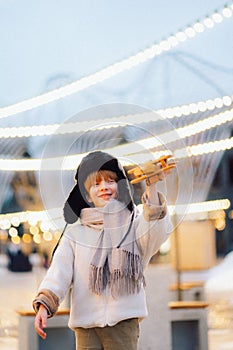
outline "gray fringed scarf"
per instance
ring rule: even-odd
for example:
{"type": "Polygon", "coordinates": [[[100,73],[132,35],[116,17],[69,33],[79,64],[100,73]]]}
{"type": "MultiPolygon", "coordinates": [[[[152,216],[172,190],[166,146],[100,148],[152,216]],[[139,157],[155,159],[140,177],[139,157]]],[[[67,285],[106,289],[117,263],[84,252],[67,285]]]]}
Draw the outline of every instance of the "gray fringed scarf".
{"type": "Polygon", "coordinates": [[[131,214],[124,204],[116,200],[110,200],[108,204],[103,208],[87,208],[82,210],[81,223],[93,228],[102,229],[97,246],[90,265],[89,283],[89,287],[91,291],[99,295],[103,294],[108,286],[113,297],[138,293],[145,282],[143,274],[141,259],[136,240],[135,233],[133,227],[134,213],[131,214]]]}

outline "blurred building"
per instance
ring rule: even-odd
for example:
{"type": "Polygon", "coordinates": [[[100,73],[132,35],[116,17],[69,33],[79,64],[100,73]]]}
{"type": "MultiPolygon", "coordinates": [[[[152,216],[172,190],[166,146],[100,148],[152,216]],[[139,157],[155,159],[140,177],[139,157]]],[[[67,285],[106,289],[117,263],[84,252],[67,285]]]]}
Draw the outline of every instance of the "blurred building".
{"type": "MultiPolygon", "coordinates": [[[[233,250],[233,150],[231,149],[225,151],[216,172],[208,195],[208,199],[228,198],[231,203],[231,207],[225,211],[225,217],[220,218],[215,224],[216,230],[216,249],[218,255],[225,255],[229,252],[233,250]]],[[[233,129],[231,129],[231,136],[233,136],[233,129]]]]}

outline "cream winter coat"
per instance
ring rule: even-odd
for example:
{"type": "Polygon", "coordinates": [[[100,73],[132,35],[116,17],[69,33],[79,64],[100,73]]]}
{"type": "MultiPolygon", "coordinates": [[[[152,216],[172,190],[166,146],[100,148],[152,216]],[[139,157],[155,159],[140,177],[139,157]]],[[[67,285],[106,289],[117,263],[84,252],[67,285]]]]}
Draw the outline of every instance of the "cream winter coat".
{"type": "MultiPolygon", "coordinates": [[[[37,311],[41,302],[48,309],[48,317],[52,317],[56,312],[59,305],[70,289],[71,293],[71,303],[69,325],[70,328],[82,327],[86,328],[93,327],[103,327],[107,325],[112,326],[124,319],[133,318],[143,318],[147,316],[147,310],[145,292],[143,285],[138,293],[122,296],[118,298],[114,298],[106,287],[104,295],[98,295],[90,291],[89,286],[89,269],[92,258],[98,244],[98,240],[101,233],[100,229],[82,225],[78,223],[70,225],[61,241],[53,258],[53,261],[46,275],[39,288],[39,292],[33,303],[34,309],[37,311]]],[[[157,252],[163,242],[167,239],[171,229],[170,219],[168,214],[159,219],[161,212],[157,206],[144,202],[143,212],[136,217],[133,223],[132,229],[136,234],[138,248],[142,259],[143,268],[145,268],[153,255],[157,252]]],[[[164,208],[164,197],[163,199],[163,210],[164,208]]]]}

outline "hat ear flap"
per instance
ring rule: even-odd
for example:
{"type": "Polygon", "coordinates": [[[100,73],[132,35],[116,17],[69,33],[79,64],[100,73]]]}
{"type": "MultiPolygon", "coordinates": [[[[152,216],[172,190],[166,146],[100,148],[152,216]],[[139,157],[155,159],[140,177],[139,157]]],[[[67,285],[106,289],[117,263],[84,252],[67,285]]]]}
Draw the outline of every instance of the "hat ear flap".
{"type": "Polygon", "coordinates": [[[68,202],[69,201],[66,201],[64,206],[63,211],[64,218],[66,222],[66,223],[71,224],[75,223],[78,219],[78,217],[72,209],[68,202]]]}
{"type": "Polygon", "coordinates": [[[77,221],[80,215],[81,210],[90,206],[87,201],[88,200],[84,200],[81,193],[78,185],[75,185],[75,186],[71,192],[66,202],[65,203],[63,210],[64,220],[65,218],[66,223],[71,224],[72,224],[77,221]]]}

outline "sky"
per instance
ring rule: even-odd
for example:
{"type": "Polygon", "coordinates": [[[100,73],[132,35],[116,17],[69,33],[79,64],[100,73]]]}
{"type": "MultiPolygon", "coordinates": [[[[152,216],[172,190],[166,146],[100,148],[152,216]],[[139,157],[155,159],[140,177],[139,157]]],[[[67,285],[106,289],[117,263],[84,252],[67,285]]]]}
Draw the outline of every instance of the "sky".
{"type": "MultiPolygon", "coordinates": [[[[0,0],[0,40],[1,44],[0,63],[1,88],[0,107],[4,107],[33,97],[96,72],[110,65],[151,46],[190,24],[194,24],[197,19],[203,20],[206,16],[232,2],[217,0],[178,0],[174,1],[162,0],[98,0],[42,0],[33,2],[28,0],[0,0]]],[[[122,102],[155,109],[184,104],[215,97],[232,94],[233,70],[233,16],[173,49],[132,69],[69,97],[38,109],[0,120],[0,125],[29,125],[61,121],[82,110],[100,104],[122,102]]]]}

